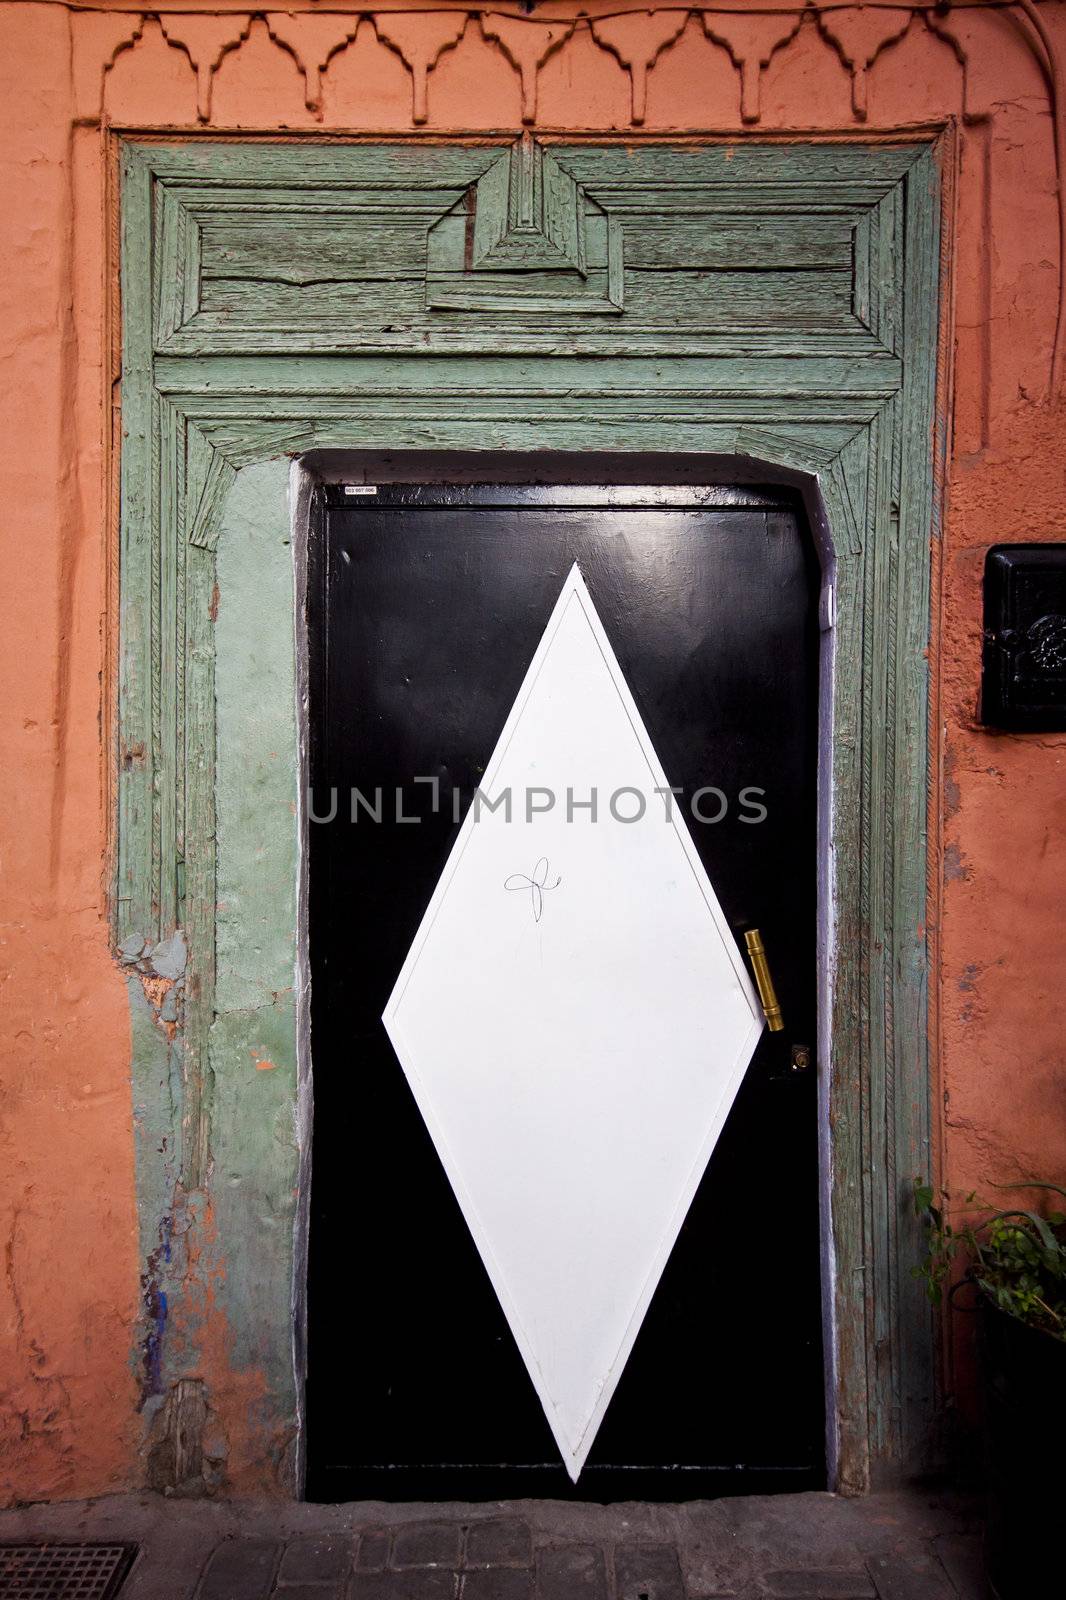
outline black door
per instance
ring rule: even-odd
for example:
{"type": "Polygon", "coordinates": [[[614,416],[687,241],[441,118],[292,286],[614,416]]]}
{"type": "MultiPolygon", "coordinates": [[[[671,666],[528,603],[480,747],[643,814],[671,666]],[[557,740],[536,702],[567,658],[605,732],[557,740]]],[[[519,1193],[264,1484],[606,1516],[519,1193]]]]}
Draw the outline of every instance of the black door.
{"type": "Polygon", "coordinates": [[[314,1125],[308,1316],[308,1493],[314,1499],[555,1497],[679,1499],[824,1485],[816,1118],[816,882],[817,564],[795,507],[781,494],[742,490],[387,487],[371,494],[320,489],[312,519],[309,573],[311,782],[310,935],[314,1125]],[[571,1486],[529,1377],[381,1021],[382,1011],[570,567],[576,560],[680,806],[740,948],[745,928],[760,928],[784,1013],[785,1031],[764,1034],[665,1270],[577,1487],[571,1486]],[[351,793],[382,794],[379,822],[351,793]],[[691,796],[709,785],[723,798],[703,797],[694,820],[691,796]]]}

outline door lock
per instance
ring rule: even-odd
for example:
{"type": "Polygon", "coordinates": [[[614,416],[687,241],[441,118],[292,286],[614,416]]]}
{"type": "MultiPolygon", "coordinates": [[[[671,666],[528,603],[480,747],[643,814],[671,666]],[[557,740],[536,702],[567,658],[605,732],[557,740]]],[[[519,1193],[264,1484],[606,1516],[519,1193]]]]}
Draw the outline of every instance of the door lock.
{"type": "Polygon", "coordinates": [[[776,1032],[782,1031],[784,1027],[783,1017],[772,979],[765,950],[759,930],[755,928],[746,931],[744,937],[757,988],[769,1031],[776,1032]]]}

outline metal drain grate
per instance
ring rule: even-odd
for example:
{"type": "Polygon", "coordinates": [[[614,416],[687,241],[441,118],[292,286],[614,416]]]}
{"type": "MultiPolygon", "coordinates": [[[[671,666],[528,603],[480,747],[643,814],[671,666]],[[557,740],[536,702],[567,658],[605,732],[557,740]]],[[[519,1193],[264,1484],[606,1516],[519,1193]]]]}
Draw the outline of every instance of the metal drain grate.
{"type": "Polygon", "coordinates": [[[42,1542],[35,1544],[0,1544],[0,1600],[112,1600],[118,1593],[136,1554],[137,1545],[129,1543],[66,1543],[42,1542]]]}

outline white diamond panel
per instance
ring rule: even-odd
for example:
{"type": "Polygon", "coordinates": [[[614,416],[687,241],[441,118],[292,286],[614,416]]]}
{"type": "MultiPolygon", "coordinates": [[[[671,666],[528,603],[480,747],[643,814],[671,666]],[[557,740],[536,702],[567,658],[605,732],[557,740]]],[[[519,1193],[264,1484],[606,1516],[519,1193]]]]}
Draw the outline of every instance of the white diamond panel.
{"type": "Polygon", "coordinates": [[[568,1470],[576,1481],[764,1024],[758,1002],[677,803],[667,819],[666,779],[576,564],[566,581],[491,760],[481,790],[499,809],[474,806],[466,819],[386,1007],[383,1019],[514,1333],[568,1470]],[[599,814],[569,804],[596,791],[599,814]],[[510,790],[510,821],[501,797],[510,790]]]}

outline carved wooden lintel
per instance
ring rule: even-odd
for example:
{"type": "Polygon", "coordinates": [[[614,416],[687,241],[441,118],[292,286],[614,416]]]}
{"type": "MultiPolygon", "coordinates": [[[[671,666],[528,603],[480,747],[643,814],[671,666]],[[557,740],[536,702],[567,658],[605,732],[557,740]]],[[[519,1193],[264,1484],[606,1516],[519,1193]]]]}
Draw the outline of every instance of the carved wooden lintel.
{"type": "Polygon", "coordinates": [[[525,132],[429,230],[427,237],[426,306],[436,310],[476,310],[527,313],[620,314],[623,309],[622,235],[619,224],[530,133],[525,132]]]}

